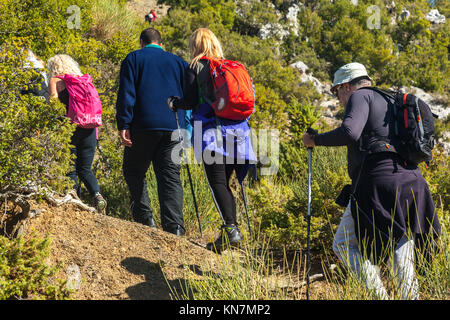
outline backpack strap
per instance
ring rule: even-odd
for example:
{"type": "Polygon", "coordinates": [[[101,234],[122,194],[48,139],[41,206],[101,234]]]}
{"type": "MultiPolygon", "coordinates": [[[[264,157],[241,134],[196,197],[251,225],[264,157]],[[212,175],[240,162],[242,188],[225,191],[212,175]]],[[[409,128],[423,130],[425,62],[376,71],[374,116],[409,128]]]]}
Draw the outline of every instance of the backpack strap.
{"type": "MultiPolygon", "coordinates": [[[[363,89],[368,89],[374,91],[378,93],[385,99],[388,104],[388,106],[393,104],[392,103],[389,99],[390,98],[394,100],[394,104],[391,110],[393,114],[393,120],[397,119],[398,110],[395,106],[395,103],[397,103],[397,93],[394,91],[389,91],[377,88],[378,87],[363,87],[358,89],[358,90],[363,89]]],[[[394,129],[395,135],[398,135],[398,126],[396,121],[394,121],[394,129]]],[[[405,98],[406,100],[406,94],[405,96],[404,100],[405,98]]]]}
{"type": "Polygon", "coordinates": [[[424,137],[424,130],[423,123],[420,111],[419,104],[419,98],[417,97],[415,97],[415,107],[417,116],[417,120],[420,134],[420,140],[422,141],[424,137]]]}
{"type": "MultiPolygon", "coordinates": [[[[366,153],[365,157],[369,155],[374,153],[385,152],[397,152],[395,148],[391,143],[391,140],[387,137],[378,135],[371,131],[362,135],[359,140],[359,151],[366,153]],[[364,144],[364,140],[371,137],[378,139],[369,148],[365,148],[364,144]]],[[[395,96],[395,92],[391,91],[387,91],[374,87],[363,87],[358,89],[368,89],[374,91],[378,93],[385,99],[388,104],[388,109],[390,105],[393,105],[390,110],[393,114],[394,124],[394,130],[397,135],[399,129],[395,120],[397,116],[397,109],[394,102],[394,105],[389,98],[396,100],[395,96]]]]}
{"type": "MultiPolygon", "coordinates": [[[[197,65],[202,65],[201,66],[196,66],[195,72],[196,74],[196,80],[198,87],[199,100],[199,104],[205,103],[205,102],[211,105],[212,105],[212,100],[208,97],[208,93],[202,92],[200,83],[200,79],[202,82],[206,80],[204,76],[203,77],[199,77],[200,74],[204,68],[210,68],[211,66],[210,58],[204,57],[197,62],[197,65]],[[200,61],[205,61],[203,62],[205,63],[201,62],[200,61]]],[[[211,79],[210,72],[210,71],[207,72],[208,76],[208,79],[211,79]]]]}
{"type": "Polygon", "coordinates": [[[201,104],[205,101],[202,100],[204,100],[202,96],[202,93],[199,80],[198,77],[198,75],[195,76],[195,77],[198,89],[199,104],[201,104]]]}
{"type": "MultiPolygon", "coordinates": [[[[359,150],[362,151],[368,152],[369,154],[373,153],[384,152],[397,152],[395,148],[391,143],[391,139],[390,138],[377,135],[373,132],[369,132],[360,137],[359,144],[359,150]],[[363,142],[363,138],[369,138],[372,137],[376,138],[378,141],[373,144],[369,149],[364,149],[363,142]]],[[[368,89],[376,92],[382,96],[386,100],[388,107],[391,110],[393,117],[394,133],[396,137],[398,134],[398,125],[396,121],[398,112],[396,105],[397,101],[397,93],[394,91],[388,90],[390,91],[380,89],[376,87],[364,87],[357,89],[368,89]],[[391,100],[390,99],[394,100],[394,104],[391,100]]]]}
{"type": "MultiPolygon", "coordinates": [[[[215,114],[216,130],[216,134],[217,146],[220,148],[224,147],[223,146],[222,126],[219,119],[215,114]]],[[[198,72],[196,75],[196,80],[198,88],[199,100],[199,104],[205,103],[205,102],[210,105],[213,103],[206,98],[208,97],[203,97],[201,89],[200,82],[198,76],[198,72]]],[[[203,57],[199,60],[205,60],[209,62],[209,64],[208,65],[204,65],[204,69],[206,67],[211,68],[211,60],[214,60],[212,59],[207,57],[203,57]]]]}

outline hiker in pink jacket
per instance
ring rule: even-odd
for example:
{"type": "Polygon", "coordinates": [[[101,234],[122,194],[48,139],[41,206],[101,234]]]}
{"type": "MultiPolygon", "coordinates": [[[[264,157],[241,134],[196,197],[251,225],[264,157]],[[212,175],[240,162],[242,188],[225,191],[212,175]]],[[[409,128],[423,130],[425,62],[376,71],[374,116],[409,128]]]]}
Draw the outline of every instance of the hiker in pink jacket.
{"type": "Polygon", "coordinates": [[[97,143],[97,128],[101,123],[101,101],[89,75],[83,75],[80,70],[78,63],[68,55],[60,54],[49,59],[47,65],[49,72],[49,90],[50,98],[56,98],[66,105],[67,111],[67,115],[77,126],[70,143],[75,147],[71,148],[71,152],[76,155],[76,158],[73,170],[67,174],[74,182],[74,187],[79,197],[81,187],[78,182],[78,178],[82,181],[93,198],[96,207],[98,211],[104,213],[106,206],[106,202],[100,193],[100,188],[97,180],[91,169],[97,143]]]}

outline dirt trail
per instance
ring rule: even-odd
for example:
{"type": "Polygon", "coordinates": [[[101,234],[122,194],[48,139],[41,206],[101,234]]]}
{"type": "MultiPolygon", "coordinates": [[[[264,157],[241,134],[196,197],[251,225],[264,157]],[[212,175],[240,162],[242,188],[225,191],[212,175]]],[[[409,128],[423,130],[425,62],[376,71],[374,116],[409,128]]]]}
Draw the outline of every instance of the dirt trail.
{"type": "MultiPolygon", "coordinates": [[[[26,236],[32,235],[42,238],[47,235],[52,239],[50,255],[46,264],[53,266],[61,263],[62,267],[57,277],[67,281],[75,290],[71,298],[78,300],[165,300],[182,298],[186,289],[182,286],[188,276],[200,279],[205,272],[211,271],[216,272],[219,264],[218,255],[205,249],[206,242],[212,240],[212,234],[204,235],[203,239],[193,239],[186,237],[178,237],[169,233],[137,223],[82,210],[71,204],[57,207],[45,202],[36,203],[31,201],[31,211],[38,213],[34,217],[27,220],[22,229],[26,236]]],[[[318,281],[313,284],[316,299],[320,297],[326,289],[325,282],[318,281]]],[[[295,284],[283,278],[275,277],[272,282],[290,287],[295,284]]],[[[318,260],[316,259],[312,274],[321,272],[318,260]]],[[[240,256],[239,252],[229,252],[234,255],[240,256]]],[[[304,290],[300,299],[304,299],[304,290]]]]}
{"type": "Polygon", "coordinates": [[[32,210],[36,209],[40,214],[27,222],[24,231],[28,236],[34,230],[40,238],[48,234],[52,238],[51,253],[48,263],[52,265],[62,262],[61,276],[69,279],[74,279],[75,286],[80,279],[72,276],[78,269],[81,276],[81,285],[73,297],[80,300],[91,299],[99,300],[132,299],[174,299],[171,289],[180,289],[180,280],[185,278],[185,272],[191,270],[201,274],[203,268],[207,262],[213,262],[216,257],[213,253],[184,237],[180,237],[136,223],[94,213],[83,211],[69,204],[63,207],[55,207],[45,203],[32,205],[32,210]]]}

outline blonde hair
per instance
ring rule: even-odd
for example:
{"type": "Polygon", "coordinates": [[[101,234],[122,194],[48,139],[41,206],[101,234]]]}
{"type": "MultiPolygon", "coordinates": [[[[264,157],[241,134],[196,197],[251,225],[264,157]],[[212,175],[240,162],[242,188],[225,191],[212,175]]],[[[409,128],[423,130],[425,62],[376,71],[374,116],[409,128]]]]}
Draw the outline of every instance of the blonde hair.
{"type": "Polygon", "coordinates": [[[47,68],[49,71],[49,79],[55,76],[62,76],[66,74],[76,75],[79,76],[83,75],[80,69],[79,65],[73,58],[68,55],[64,54],[58,54],[49,59],[47,63],[47,68]]]}
{"type": "Polygon", "coordinates": [[[223,53],[221,45],[219,41],[212,31],[206,28],[199,28],[192,34],[190,38],[189,45],[191,60],[190,66],[193,67],[199,61],[201,57],[206,56],[212,58],[219,59],[223,59],[223,53]]]}

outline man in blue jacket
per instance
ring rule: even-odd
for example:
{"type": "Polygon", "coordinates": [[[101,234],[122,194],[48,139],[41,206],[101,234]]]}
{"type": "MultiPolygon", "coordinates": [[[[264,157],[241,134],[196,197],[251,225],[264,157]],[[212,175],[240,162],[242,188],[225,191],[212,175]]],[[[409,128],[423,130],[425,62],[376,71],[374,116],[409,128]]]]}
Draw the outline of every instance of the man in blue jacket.
{"type": "MultiPolygon", "coordinates": [[[[153,28],[143,30],[140,36],[141,49],[129,53],[122,63],[120,73],[120,83],[116,106],[116,115],[117,125],[122,141],[125,146],[123,161],[123,173],[129,189],[131,198],[131,210],[135,221],[155,228],[153,213],[150,207],[146,181],[145,177],[150,164],[152,162],[157,182],[161,216],[162,230],[182,236],[185,232],[182,210],[183,204],[183,191],[180,178],[180,165],[173,162],[171,157],[172,151],[178,143],[178,139],[172,139],[172,131],[177,130],[177,126],[174,114],[167,106],[167,99],[171,96],[182,96],[184,73],[188,65],[183,59],[164,50],[161,46],[161,34],[153,28]]],[[[185,112],[181,109],[178,113],[180,119],[185,119],[185,112]]]]}

